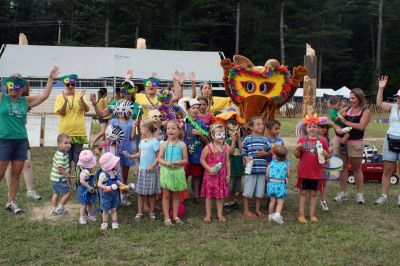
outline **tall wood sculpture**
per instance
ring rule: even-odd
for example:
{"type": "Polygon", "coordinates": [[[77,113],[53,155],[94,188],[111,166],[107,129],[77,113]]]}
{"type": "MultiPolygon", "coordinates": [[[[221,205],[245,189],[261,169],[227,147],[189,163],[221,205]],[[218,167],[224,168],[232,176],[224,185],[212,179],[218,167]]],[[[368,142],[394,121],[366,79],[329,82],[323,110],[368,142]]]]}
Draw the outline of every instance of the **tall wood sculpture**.
{"type": "Polygon", "coordinates": [[[304,57],[304,66],[307,68],[308,72],[304,77],[303,88],[303,108],[302,112],[303,116],[308,115],[315,113],[316,109],[316,95],[317,73],[317,58],[315,55],[315,50],[308,44],[306,44],[306,54],[304,57]]]}

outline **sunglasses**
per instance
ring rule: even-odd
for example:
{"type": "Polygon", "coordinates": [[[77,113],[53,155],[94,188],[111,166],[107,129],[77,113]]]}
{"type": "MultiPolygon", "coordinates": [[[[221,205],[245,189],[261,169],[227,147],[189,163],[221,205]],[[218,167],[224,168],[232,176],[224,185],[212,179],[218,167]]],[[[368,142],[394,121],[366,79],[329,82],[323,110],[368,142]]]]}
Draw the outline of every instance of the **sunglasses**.
{"type": "Polygon", "coordinates": [[[76,85],[76,83],[66,83],[65,86],[68,87],[75,87],[76,85]]]}

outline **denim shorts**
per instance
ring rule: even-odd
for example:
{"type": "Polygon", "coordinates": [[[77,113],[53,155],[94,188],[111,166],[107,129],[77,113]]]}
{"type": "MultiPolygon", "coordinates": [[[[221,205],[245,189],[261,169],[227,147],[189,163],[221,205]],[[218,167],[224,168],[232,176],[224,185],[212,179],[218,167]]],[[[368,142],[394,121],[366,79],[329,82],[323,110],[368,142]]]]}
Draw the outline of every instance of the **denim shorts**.
{"type": "Polygon", "coordinates": [[[27,154],[29,146],[29,144],[28,139],[0,139],[0,160],[3,161],[23,160],[24,161],[28,159],[27,154]]]}
{"type": "MultiPolygon", "coordinates": [[[[400,153],[396,153],[389,150],[387,137],[385,137],[382,150],[383,150],[383,161],[389,161],[393,162],[400,161],[400,153]]],[[[400,139],[400,137],[391,135],[389,137],[392,139],[400,139]]]]}
{"type": "Polygon", "coordinates": [[[51,181],[52,183],[52,190],[54,194],[61,195],[66,193],[70,191],[71,189],[70,185],[69,184],[66,180],[64,182],[63,179],[58,180],[60,181],[51,181]]]}
{"type": "Polygon", "coordinates": [[[254,196],[257,198],[262,198],[264,197],[265,187],[265,174],[253,174],[249,175],[244,175],[243,180],[243,197],[249,198],[253,198],[254,196]]]}
{"type": "Polygon", "coordinates": [[[105,212],[109,211],[112,209],[119,207],[120,203],[120,194],[119,190],[115,191],[105,192],[100,192],[100,209],[105,212]]]}
{"type": "Polygon", "coordinates": [[[97,197],[97,192],[95,191],[92,193],[88,192],[87,187],[86,189],[83,185],[79,185],[76,192],[76,198],[80,205],[91,205],[95,204],[97,197]]]}

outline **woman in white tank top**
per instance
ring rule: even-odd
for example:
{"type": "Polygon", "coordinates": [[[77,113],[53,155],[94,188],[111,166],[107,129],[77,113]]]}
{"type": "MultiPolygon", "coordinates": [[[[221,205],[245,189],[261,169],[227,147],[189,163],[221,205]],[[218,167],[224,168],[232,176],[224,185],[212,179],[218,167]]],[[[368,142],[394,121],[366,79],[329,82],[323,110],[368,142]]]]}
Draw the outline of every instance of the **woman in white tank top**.
{"type": "MultiPolygon", "coordinates": [[[[388,76],[381,76],[379,79],[379,89],[377,95],[377,104],[382,110],[386,111],[390,111],[389,120],[389,128],[383,144],[383,152],[384,170],[382,178],[382,193],[380,197],[374,202],[377,204],[384,204],[388,202],[388,193],[390,185],[390,178],[393,174],[397,172],[397,162],[400,161],[400,153],[394,152],[389,150],[388,139],[388,135],[390,139],[400,139],[400,89],[394,96],[398,100],[395,104],[383,102],[383,92],[388,80],[388,76]]],[[[399,195],[397,204],[400,206],[400,197],[399,195]]]]}

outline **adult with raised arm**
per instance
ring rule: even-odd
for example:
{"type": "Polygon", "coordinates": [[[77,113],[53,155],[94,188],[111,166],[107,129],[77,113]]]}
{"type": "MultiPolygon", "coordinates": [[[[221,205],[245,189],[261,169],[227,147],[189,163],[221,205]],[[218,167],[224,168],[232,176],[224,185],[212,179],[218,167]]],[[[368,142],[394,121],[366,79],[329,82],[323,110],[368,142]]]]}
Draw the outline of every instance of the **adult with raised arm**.
{"type": "Polygon", "coordinates": [[[8,194],[8,201],[6,205],[6,209],[16,214],[23,211],[17,204],[15,200],[19,185],[19,180],[28,152],[28,139],[26,125],[26,121],[28,109],[36,106],[40,104],[48,98],[51,92],[54,81],[59,72],[57,67],[54,67],[49,76],[46,86],[43,91],[39,94],[31,96],[21,96],[23,89],[27,84],[27,81],[18,76],[3,78],[2,83],[8,91],[8,94],[5,94],[0,91],[0,175],[0,181],[3,179],[8,165],[11,161],[11,177],[8,194]]]}
{"type": "MultiPolygon", "coordinates": [[[[398,103],[394,104],[383,102],[383,92],[387,84],[388,76],[381,76],[379,79],[379,87],[376,100],[378,105],[382,110],[390,112],[389,119],[389,128],[383,144],[383,154],[384,168],[382,178],[381,196],[375,201],[375,204],[386,204],[388,201],[388,195],[390,184],[390,178],[393,173],[397,172],[397,162],[400,161],[400,90],[393,96],[396,97],[397,102],[398,103]]],[[[397,203],[400,207],[400,197],[399,195],[397,203]]]]}
{"type": "MultiPolygon", "coordinates": [[[[208,99],[209,112],[213,115],[214,115],[214,113],[218,111],[222,111],[230,107],[231,103],[230,97],[226,97],[212,96],[212,87],[211,82],[203,82],[200,87],[200,89],[201,95],[207,97],[208,99]]],[[[191,80],[192,88],[192,98],[196,98],[195,72],[194,74],[192,71],[189,75],[189,79],[191,80]]]]}
{"type": "Polygon", "coordinates": [[[344,125],[348,127],[353,127],[349,134],[350,135],[346,145],[347,150],[340,149],[340,141],[335,137],[333,149],[336,154],[339,154],[343,162],[343,170],[340,176],[340,191],[334,200],[339,202],[348,200],[347,189],[348,167],[348,163],[350,163],[356,180],[356,188],[357,192],[356,197],[356,202],[359,204],[365,204],[363,193],[364,183],[364,178],[361,166],[364,149],[364,144],[363,140],[364,136],[364,132],[370,120],[370,111],[366,106],[366,101],[365,96],[362,90],[357,87],[350,92],[350,104],[351,106],[341,112],[340,118],[344,125]]]}
{"type": "Polygon", "coordinates": [[[82,90],[78,93],[75,92],[76,85],[78,78],[78,76],[74,74],[70,74],[62,77],[61,79],[65,86],[65,91],[56,97],[54,108],[54,114],[60,116],[59,125],[59,133],[67,133],[71,139],[71,147],[69,154],[70,170],[72,161],[74,162],[75,166],[79,159],[79,155],[83,147],[83,145],[88,143],[85,120],[85,113],[89,111],[89,107],[88,102],[85,96],[86,89],[82,90]]]}

